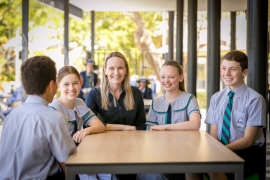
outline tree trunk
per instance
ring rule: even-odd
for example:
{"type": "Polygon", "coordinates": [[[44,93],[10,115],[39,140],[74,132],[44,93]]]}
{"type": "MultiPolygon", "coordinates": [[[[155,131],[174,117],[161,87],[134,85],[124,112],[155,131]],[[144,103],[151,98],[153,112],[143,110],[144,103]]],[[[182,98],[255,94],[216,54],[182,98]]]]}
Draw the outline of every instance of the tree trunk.
{"type": "Polygon", "coordinates": [[[146,29],[143,22],[141,15],[137,12],[132,12],[128,14],[130,17],[135,23],[137,27],[137,30],[134,35],[135,37],[135,42],[138,46],[141,51],[142,51],[144,58],[145,59],[147,60],[153,69],[153,75],[154,73],[157,77],[159,81],[160,79],[160,73],[161,61],[160,54],[159,54],[155,52],[156,48],[156,47],[146,29]]]}

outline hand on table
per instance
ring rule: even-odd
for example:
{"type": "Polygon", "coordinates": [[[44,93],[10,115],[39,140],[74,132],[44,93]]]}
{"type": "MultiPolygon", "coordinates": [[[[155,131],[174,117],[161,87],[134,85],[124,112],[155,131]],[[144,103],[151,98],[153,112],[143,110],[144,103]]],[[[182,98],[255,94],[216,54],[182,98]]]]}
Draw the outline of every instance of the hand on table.
{"type": "Polygon", "coordinates": [[[90,134],[88,127],[87,129],[83,129],[79,131],[76,132],[73,136],[73,140],[78,143],[82,143],[81,142],[84,138],[86,135],[90,134]]]}

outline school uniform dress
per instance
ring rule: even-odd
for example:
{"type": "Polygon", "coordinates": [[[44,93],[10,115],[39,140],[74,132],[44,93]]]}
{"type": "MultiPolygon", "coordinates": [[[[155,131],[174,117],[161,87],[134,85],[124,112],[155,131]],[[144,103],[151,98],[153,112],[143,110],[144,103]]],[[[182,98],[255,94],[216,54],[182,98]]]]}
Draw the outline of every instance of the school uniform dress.
{"type": "Polygon", "coordinates": [[[71,136],[72,136],[79,130],[83,129],[83,127],[88,127],[89,121],[96,117],[94,113],[87,107],[82,99],[77,98],[74,103],[74,109],[72,110],[67,108],[57,99],[55,99],[51,104],[50,102],[49,107],[57,111],[61,112],[68,122],[68,128],[71,136]],[[77,126],[77,130],[76,128],[77,126]]]}
{"type": "Polygon", "coordinates": [[[58,162],[65,162],[71,154],[76,153],[76,147],[73,142],[66,127],[66,122],[61,114],[49,108],[46,100],[38,96],[29,95],[24,103],[13,110],[6,118],[4,123],[0,145],[0,179],[10,179],[14,180],[29,179],[46,179],[56,174],[59,170],[58,162]]]}
{"type": "MultiPolygon", "coordinates": [[[[51,103],[49,104],[50,108],[51,108],[62,113],[64,117],[68,120],[68,128],[71,136],[72,136],[79,130],[83,129],[83,127],[89,127],[89,121],[96,117],[94,113],[85,105],[84,101],[78,98],[77,98],[74,103],[74,109],[72,110],[67,108],[57,99],[56,99],[51,103]]],[[[96,177],[92,175],[88,174],[79,174],[79,176],[80,180],[86,179],[91,180],[96,180],[96,177]]],[[[111,179],[111,174],[99,174],[101,180],[111,179]]]]}
{"type": "Polygon", "coordinates": [[[108,107],[108,111],[101,108],[101,98],[100,87],[95,88],[90,91],[87,96],[85,102],[86,104],[96,115],[105,125],[108,124],[119,124],[135,126],[137,130],[145,130],[145,120],[146,122],[143,99],[141,92],[138,88],[131,86],[133,94],[134,100],[134,109],[129,111],[125,109],[124,103],[124,99],[126,94],[126,90],[123,90],[118,100],[116,100],[116,108],[114,105],[114,97],[109,91],[109,96],[110,104],[112,104],[108,107]]]}
{"type": "MultiPolygon", "coordinates": [[[[180,96],[174,101],[169,103],[165,99],[164,95],[160,96],[152,101],[152,104],[149,111],[146,123],[146,125],[158,125],[173,124],[188,121],[191,114],[195,112],[200,114],[200,113],[196,97],[193,95],[186,92],[181,92],[180,96]],[[169,114],[168,110],[170,105],[171,105],[171,110],[170,116],[169,114]],[[169,116],[171,120],[168,120],[169,116]]],[[[138,174],[137,179],[138,180],[146,180],[150,179],[155,180],[184,180],[186,175],[182,174],[138,174]]]]}
{"type": "MultiPolygon", "coordinates": [[[[255,126],[260,127],[257,134],[252,146],[244,150],[234,151],[245,160],[245,170],[244,168],[245,178],[252,174],[256,169],[258,163],[260,148],[264,145],[265,139],[263,132],[263,128],[265,128],[266,122],[266,104],[264,98],[258,93],[252,89],[248,87],[243,83],[240,87],[233,91],[235,93],[233,99],[233,104],[232,108],[229,143],[233,142],[244,137],[245,129],[248,126],[255,126]],[[249,164],[252,166],[248,168],[249,164]]],[[[227,104],[229,91],[231,91],[229,87],[226,88],[214,94],[211,98],[210,104],[206,118],[205,123],[215,125],[219,128],[217,134],[219,141],[221,138],[224,112],[227,104]]]]}
{"type": "Polygon", "coordinates": [[[168,124],[168,109],[170,104],[171,106],[171,124],[188,121],[191,114],[195,112],[200,113],[196,97],[193,95],[186,92],[181,92],[180,96],[174,101],[169,103],[165,99],[164,95],[160,96],[152,101],[152,104],[149,111],[146,123],[148,125],[163,125],[168,124]]]}

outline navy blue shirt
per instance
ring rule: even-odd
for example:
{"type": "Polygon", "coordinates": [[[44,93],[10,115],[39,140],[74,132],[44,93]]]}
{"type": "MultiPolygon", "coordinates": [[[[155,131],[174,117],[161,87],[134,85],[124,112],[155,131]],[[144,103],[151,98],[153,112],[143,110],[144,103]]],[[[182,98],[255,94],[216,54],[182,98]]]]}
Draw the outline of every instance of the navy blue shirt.
{"type": "Polygon", "coordinates": [[[138,88],[131,86],[132,90],[134,99],[134,109],[129,111],[125,109],[124,102],[123,102],[126,94],[126,90],[123,90],[118,100],[117,99],[117,104],[116,108],[113,103],[114,99],[113,95],[110,92],[109,95],[110,104],[107,110],[101,108],[101,97],[100,88],[98,87],[91,90],[86,97],[85,103],[96,115],[104,124],[119,124],[135,126],[137,130],[145,130],[145,124],[146,120],[143,100],[141,92],[138,88]]]}

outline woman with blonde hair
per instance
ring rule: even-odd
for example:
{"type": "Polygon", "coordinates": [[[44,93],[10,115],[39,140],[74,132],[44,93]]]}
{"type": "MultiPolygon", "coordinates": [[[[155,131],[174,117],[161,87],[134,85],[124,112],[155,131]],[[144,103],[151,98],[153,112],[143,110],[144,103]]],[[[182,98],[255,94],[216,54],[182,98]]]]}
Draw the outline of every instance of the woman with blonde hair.
{"type": "MultiPolygon", "coordinates": [[[[106,130],[124,131],[145,130],[145,125],[146,119],[145,115],[143,99],[140,90],[136,87],[130,86],[130,80],[129,69],[127,61],[125,57],[121,53],[117,52],[111,52],[105,59],[103,67],[101,83],[100,87],[95,88],[90,91],[86,97],[86,104],[106,126],[106,130]]],[[[136,174],[132,174],[128,175],[122,174],[124,175],[117,175],[119,180],[125,179],[134,180],[136,179],[136,174]]]]}
{"type": "Polygon", "coordinates": [[[144,107],[143,99],[140,91],[137,87],[130,86],[130,82],[129,67],[126,58],[121,53],[117,52],[111,52],[105,59],[103,67],[101,83],[100,87],[95,88],[90,91],[86,98],[85,102],[86,104],[106,126],[106,130],[145,130],[145,120],[146,122],[144,107]]]}

